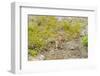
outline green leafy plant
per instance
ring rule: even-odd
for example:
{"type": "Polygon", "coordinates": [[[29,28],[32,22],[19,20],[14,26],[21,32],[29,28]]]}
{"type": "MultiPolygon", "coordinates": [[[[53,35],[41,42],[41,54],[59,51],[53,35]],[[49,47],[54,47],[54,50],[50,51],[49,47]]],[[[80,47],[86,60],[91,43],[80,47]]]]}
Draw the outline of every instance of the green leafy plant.
{"type": "Polygon", "coordinates": [[[88,36],[83,36],[82,39],[82,44],[87,47],[88,45],[88,36]]]}

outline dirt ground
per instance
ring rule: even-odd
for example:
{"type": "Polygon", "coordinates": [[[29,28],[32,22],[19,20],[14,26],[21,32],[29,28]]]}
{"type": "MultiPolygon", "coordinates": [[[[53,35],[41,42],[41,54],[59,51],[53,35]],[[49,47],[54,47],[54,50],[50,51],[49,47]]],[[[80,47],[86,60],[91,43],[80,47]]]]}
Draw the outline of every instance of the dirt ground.
{"type": "MultiPolygon", "coordinates": [[[[87,58],[88,56],[88,51],[86,47],[85,47],[81,44],[81,40],[79,39],[76,39],[72,40],[68,42],[64,42],[62,46],[62,47],[57,48],[51,47],[48,48],[48,49],[41,52],[35,57],[33,58],[34,57],[29,57],[29,60],[51,60],[64,59],[74,59],[83,58],[87,58]]],[[[52,44],[53,47],[55,44],[52,44]]]]}

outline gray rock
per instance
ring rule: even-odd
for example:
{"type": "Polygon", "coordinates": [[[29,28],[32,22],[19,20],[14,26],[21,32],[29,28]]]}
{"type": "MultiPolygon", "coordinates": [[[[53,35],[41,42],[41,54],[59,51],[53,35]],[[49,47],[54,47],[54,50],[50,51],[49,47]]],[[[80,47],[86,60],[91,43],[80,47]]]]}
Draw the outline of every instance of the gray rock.
{"type": "Polygon", "coordinates": [[[45,56],[40,54],[35,57],[30,56],[29,59],[31,61],[43,60],[45,59],[45,56]]]}
{"type": "Polygon", "coordinates": [[[45,56],[43,55],[39,55],[37,58],[40,60],[44,60],[45,58],[45,56]]]}
{"type": "Polygon", "coordinates": [[[71,45],[70,50],[74,50],[76,48],[72,46],[71,45]]]}

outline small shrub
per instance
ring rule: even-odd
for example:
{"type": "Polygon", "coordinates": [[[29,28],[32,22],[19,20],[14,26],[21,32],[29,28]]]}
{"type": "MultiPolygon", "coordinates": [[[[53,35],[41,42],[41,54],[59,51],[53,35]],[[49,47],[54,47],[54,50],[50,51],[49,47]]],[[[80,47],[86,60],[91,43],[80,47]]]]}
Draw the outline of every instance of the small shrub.
{"type": "Polygon", "coordinates": [[[87,47],[88,45],[88,36],[83,36],[82,39],[82,44],[87,47]]]}
{"type": "Polygon", "coordinates": [[[38,51],[34,49],[35,50],[28,49],[28,54],[34,57],[38,54],[38,51]]]}

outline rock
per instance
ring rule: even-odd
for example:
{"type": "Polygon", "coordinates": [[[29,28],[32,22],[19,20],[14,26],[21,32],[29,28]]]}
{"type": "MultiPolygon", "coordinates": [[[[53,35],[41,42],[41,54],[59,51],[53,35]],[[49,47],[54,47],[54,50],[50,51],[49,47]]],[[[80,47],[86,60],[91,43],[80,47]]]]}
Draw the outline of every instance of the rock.
{"type": "Polygon", "coordinates": [[[81,52],[82,58],[88,58],[88,48],[84,47],[81,47],[81,52]]]}
{"type": "Polygon", "coordinates": [[[71,45],[70,50],[74,50],[76,48],[72,46],[71,45]]]}
{"type": "Polygon", "coordinates": [[[44,60],[45,58],[45,56],[44,55],[41,55],[37,56],[37,59],[40,60],[44,60]]]}
{"type": "Polygon", "coordinates": [[[29,59],[27,60],[32,61],[43,60],[45,59],[45,56],[40,54],[35,57],[30,56],[28,57],[29,59]]]}
{"type": "Polygon", "coordinates": [[[79,48],[80,46],[80,40],[73,40],[68,42],[64,45],[65,49],[70,50],[74,50],[79,48]]]}

